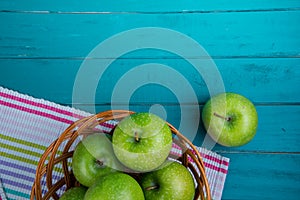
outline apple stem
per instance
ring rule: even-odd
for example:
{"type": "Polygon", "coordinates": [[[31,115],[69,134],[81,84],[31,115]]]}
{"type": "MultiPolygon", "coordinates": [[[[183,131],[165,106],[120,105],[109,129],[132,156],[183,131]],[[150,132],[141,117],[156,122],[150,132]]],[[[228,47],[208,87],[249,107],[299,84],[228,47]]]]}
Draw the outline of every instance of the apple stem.
{"type": "Polygon", "coordinates": [[[145,188],[146,191],[157,189],[158,189],[158,186],[156,185],[152,186],[150,186],[145,188]]]}
{"type": "Polygon", "coordinates": [[[230,117],[226,117],[222,116],[217,113],[214,113],[214,116],[221,118],[229,122],[229,120],[230,122],[232,118],[230,117]]]}
{"type": "Polygon", "coordinates": [[[138,133],[136,131],[134,135],[135,135],[135,141],[138,142],[139,142],[140,138],[139,140],[138,133]]]}
{"type": "Polygon", "coordinates": [[[104,162],[100,160],[96,160],[96,162],[99,166],[103,166],[104,164],[104,162]]]}

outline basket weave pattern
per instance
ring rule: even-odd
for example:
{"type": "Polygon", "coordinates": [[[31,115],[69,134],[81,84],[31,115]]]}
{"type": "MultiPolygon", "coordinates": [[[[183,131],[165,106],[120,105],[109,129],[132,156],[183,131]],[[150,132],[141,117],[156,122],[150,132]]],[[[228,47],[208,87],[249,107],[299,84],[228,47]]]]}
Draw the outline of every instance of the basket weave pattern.
{"type": "MultiPolygon", "coordinates": [[[[113,120],[119,121],[129,115],[134,113],[134,112],[123,110],[110,110],[93,115],[79,120],[70,125],[45,151],[41,157],[36,170],[36,178],[32,188],[30,200],[38,200],[59,199],[59,197],[63,191],[72,187],[80,185],[76,180],[72,172],[70,165],[74,149],[80,138],[92,133],[96,130],[98,126],[106,122],[113,120]]],[[[172,141],[181,148],[182,152],[180,157],[170,154],[168,159],[176,159],[183,165],[189,169],[196,183],[196,191],[194,199],[204,199],[205,195],[207,200],[211,200],[210,190],[205,173],[205,168],[200,155],[195,146],[174,127],[168,123],[169,126],[174,136],[172,141]]]]}

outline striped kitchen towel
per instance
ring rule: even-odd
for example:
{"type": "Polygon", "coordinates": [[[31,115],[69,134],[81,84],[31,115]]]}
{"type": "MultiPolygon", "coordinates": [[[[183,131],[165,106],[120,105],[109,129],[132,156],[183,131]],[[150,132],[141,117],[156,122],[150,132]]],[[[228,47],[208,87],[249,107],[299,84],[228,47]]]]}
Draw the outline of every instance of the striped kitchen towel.
{"type": "MultiPolygon", "coordinates": [[[[3,186],[1,180],[1,173],[0,175],[0,200],[6,200],[7,199],[5,194],[3,186]]],[[[1,164],[0,166],[1,168],[1,164]]]]}
{"type": "MultiPolygon", "coordinates": [[[[41,99],[34,98],[2,87],[0,87],[0,179],[0,200],[11,199],[21,200],[30,198],[31,188],[35,178],[35,171],[39,160],[45,149],[73,122],[83,117],[88,116],[92,114],[69,107],[60,105],[41,99]]],[[[203,158],[206,169],[207,178],[210,185],[213,199],[217,200],[221,199],[223,189],[229,165],[229,159],[206,149],[198,147],[198,149],[203,158]]],[[[109,131],[116,123],[112,121],[109,125],[104,127],[109,131]]],[[[172,153],[176,154],[179,151],[176,146],[173,146],[172,153]]]]}

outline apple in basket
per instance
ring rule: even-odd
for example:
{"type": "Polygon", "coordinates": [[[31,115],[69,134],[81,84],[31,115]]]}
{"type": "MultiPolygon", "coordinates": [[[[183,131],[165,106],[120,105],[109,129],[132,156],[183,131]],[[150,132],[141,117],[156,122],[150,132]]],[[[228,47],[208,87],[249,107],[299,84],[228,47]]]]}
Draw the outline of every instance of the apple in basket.
{"type": "Polygon", "coordinates": [[[145,198],[147,200],[169,199],[172,200],[193,200],[195,192],[195,187],[193,178],[191,174],[186,167],[174,161],[166,161],[162,166],[162,167],[155,171],[149,172],[144,174],[141,179],[141,185],[144,192],[145,198]]]}
{"type": "Polygon", "coordinates": [[[155,169],[164,163],[169,154],[172,147],[172,133],[169,127],[165,121],[158,116],[154,114],[150,113],[136,113],[126,117],[119,122],[114,131],[112,138],[113,148],[116,156],[120,162],[132,170],[140,172],[146,172],[155,169]]]}
{"type": "Polygon", "coordinates": [[[209,135],[218,143],[222,145],[230,147],[243,145],[249,142],[255,136],[258,123],[258,118],[257,113],[255,107],[251,101],[245,97],[241,95],[233,93],[221,93],[211,98],[204,106],[202,113],[202,119],[205,127],[209,135]]]}
{"type": "Polygon", "coordinates": [[[123,166],[117,159],[114,154],[111,141],[104,133],[95,133],[88,136],[78,143],[74,151],[72,159],[72,168],[75,178],[83,185],[89,187],[96,181],[99,177],[118,170],[122,170],[123,166]]]}
{"type": "Polygon", "coordinates": [[[116,173],[111,173],[101,177],[88,189],[85,195],[84,200],[100,200],[98,199],[105,200],[144,200],[144,195],[142,189],[139,184],[134,178],[127,174],[119,172],[114,172],[116,173]]]}
{"type": "Polygon", "coordinates": [[[83,200],[86,192],[87,190],[87,188],[82,186],[78,187],[75,187],[71,188],[65,192],[63,194],[59,199],[60,200],[83,200]]]}

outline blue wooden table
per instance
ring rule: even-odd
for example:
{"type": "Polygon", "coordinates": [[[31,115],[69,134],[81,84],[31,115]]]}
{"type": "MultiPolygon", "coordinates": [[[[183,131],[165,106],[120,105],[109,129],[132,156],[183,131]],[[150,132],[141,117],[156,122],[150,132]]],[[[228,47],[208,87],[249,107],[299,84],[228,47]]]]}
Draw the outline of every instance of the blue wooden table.
{"type": "Polygon", "coordinates": [[[300,59],[300,0],[294,0],[210,0],[190,0],[182,1],[176,0],[154,1],[123,0],[119,1],[76,1],[0,0],[0,85],[17,91],[65,105],[72,106],[91,112],[98,112],[110,109],[112,104],[119,108],[128,108],[135,111],[151,111],[163,113],[169,122],[178,127],[182,122],[181,115],[183,111],[192,114],[183,119],[200,126],[193,140],[195,144],[201,146],[205,133],[201,122],[195,120],[196,111],[201,109],[203,105],[218,88],[212,90],[205,79],[214,80],[217,87],[221,79],[209,75],[199,74],[192,62],[198,62],[203,64],[200,68],[211,70],[204,64],[213,61],[224,85],[224,90],[239,93],[253,101],[258,111],[259,123],[257,134],[251,142],[239,148],[226,148],[218,145],[214,146],[213,150],[231,159],[222,199],[299,199],[300,193],[300,59]],[[122,32],[147,27],[157,27],[183,36],[178,42],[191,39],[203,48],[208,54],[190,51],[194,46],[187,42],[178,47],[172,36],[153,42],[166,48],[151,48],[151,40],[147,46],[143,43],[152,32],[145,32],[107,47],[103,54],[91,53],[96,46],[122,32]],[[108,62],[112,61],[101,76],[90,70],[83,88],[92,87],[90,91],[74,98],[74,85],[84,64],[96,63],[100,72],[108,62]],[[140,72],[141,76],[124,76],[135,70],[138,65],[149,71],[140,72]],[[187,53],[183,57],[167,50],[174,47],[187,53]],[[114,54],[125,46],[130,46],[131,50],[118,56],[114,54]],[[121,95],[115,94],[116,87],[123,89],[121,95]],[[134,79],[145,81],[134,86],[134,79]],[[128,89],[123,80],[128,80],[128,89]],[[153,74],[151,69],[159,69],[153,74]],[[92,96],[85,95],[92,91],[92,96]],[[157,76],[162,78],[155,82],[157,76]],[[173,41],[173,46],[167,42],[173,41]],[[96,82],[98,85],[88,85],[96,82]],[[177,74],[179,79],[174,81],[177,74]]]}

